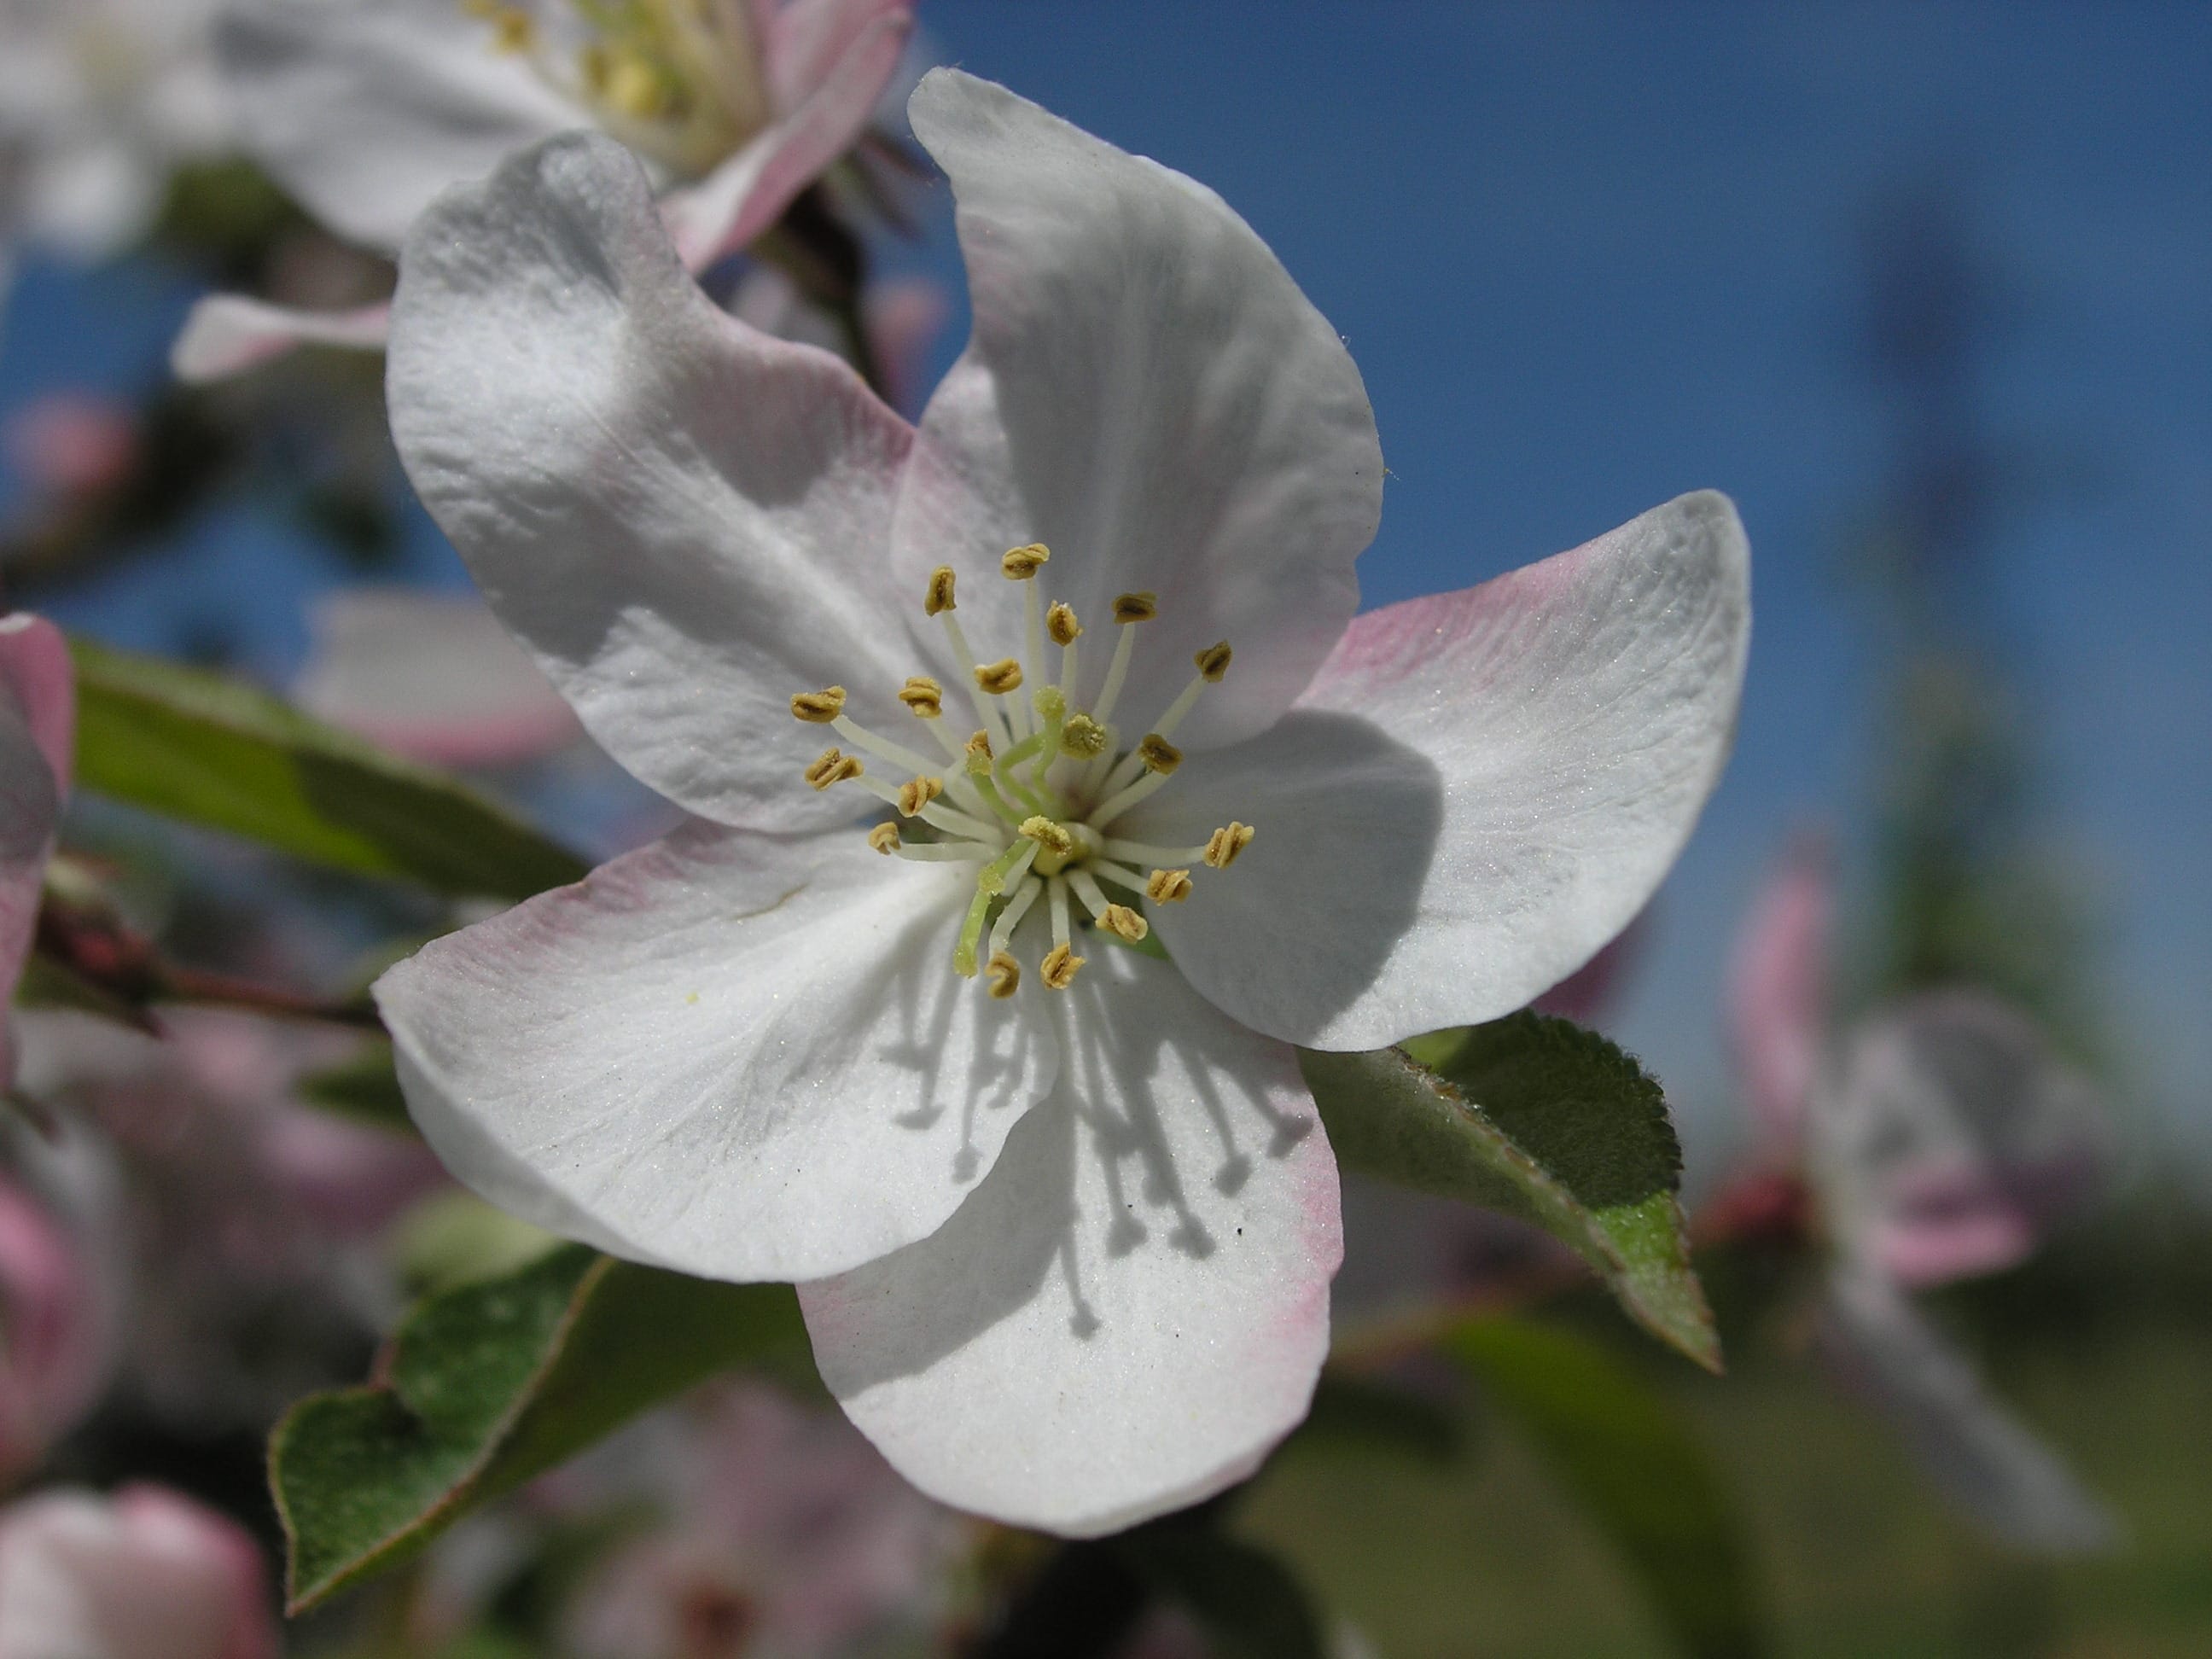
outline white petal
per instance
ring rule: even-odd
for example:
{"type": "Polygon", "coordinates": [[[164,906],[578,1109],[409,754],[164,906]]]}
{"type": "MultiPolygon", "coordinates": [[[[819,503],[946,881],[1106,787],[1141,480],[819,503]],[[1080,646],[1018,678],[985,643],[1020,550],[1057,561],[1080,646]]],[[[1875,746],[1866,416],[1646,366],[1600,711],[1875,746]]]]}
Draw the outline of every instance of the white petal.
{"type": "Polygon", "coordinates": [[[318,344],[352,349],[382,350],[389,331],[389,305],[380,304],[330,313],[275,305],[244,295],[213,295],[195,303],[170,351],[173,373],[187,383],[206,383],[237,374],[283,356],[299,346],[318,344]]]}
{"type": "Polygon", "coordinates": [[[1993,998],[1969,989],[1923,994],[1869,1021],[1852,1035],[1838,1084],[1815,1093],[1812,1165],[1833,1224],[1895,1277],[1911,1285],[1930,1285],[2002,1268],[2024,1259],[2047,1232],[2100,1190],[2110,1142],[2101,1100],[2091,1082],[2060,1060],[2032,1020],[1993,998]]]}
{"type": "Polygon", "coordinates": [[[574,715],[538,668],[475,597],[398,588],[364,588],[331,592],[317,604],[312,620],[313,649],[292,695],[301,708],[403,754],[435,765],[465,767],[510,764],[548,755],[580,738],[574,715]]]}
{"type": "Polygon", "coordinates": [[[968,354],[931,403],[897,533],[902,583],[917,592],[929,567],[950,562],[966,580],[959,600],[978,651],[990,656],[1017,648],[1020,595],[993,568],[1006,546],[1042,540],[1054,550],[1044,584],[1091,629],[1093,687],[1112,647],[1107,605],[1121,591],[1157,591],[1162,609],[1140,631],[1125,720],[1136,733],[1191,677],[1191,655],[1226,636],[1237,655],[1228,679],[1207,696],[1176,741],[1200,748],[1264,730],[1303,689],[1357,608],[1353,562],[1379,520],[1382,467],[1370,404],[1344,345],[1252,230],[1210,191],[1155,163],[1125,155],[993,84],[941,69],[925,76],[909,103],[915,131],[952,179],[975,326],[968,354]]]}
{"type": "Polygon", "coordinates": [[[2003,1541],[2020,1548],[2070,1554],[2106,1547],[2118,1541],[2118,1529],[2109,1511],[2081,1488],[2059,1459],[1989,1397],[1970,1364],[1923,1320],[1886,1276],[1865,1266],[1844,1265],[1832,1275],[1820,1334],[1823,1356],[1844,1381],[1891,1418],[1929,1480],[2003,1541]]]}
{"type": "Polygon", "coordinates": [[[389,252],[439,191],[454,181],[483,177],[503,157],[556,131],[589,124],[586,113],[548,86],[523,57],[495,50],[490,24],[456,0],[241,0],[224,19],[217,42],[250,155],[331,230],[365,246],[389,252]]]}
{"type": "Polygon", "coordinates": [[[894,7],[848,42],[825,73],[787,113],[696,185],[670,191],[662,202],[663,216],[685,264],[696,271],[746,245],[778,218],[797,194],[853,145],[865,127],[884,86],[902,58],[912,20],[903,7],[894,7]]]}
{"type": "Polygon", "coordinates": [[[911,431],[829,353],[764,337],[716,311],[675,258],[636,161],[611,139],[570,134],[513,160],[484,185],[456,189],[424,218],[403,260],[387,379],[393,433],[412,481],[502,621],[528,647],[601,745],[641,781],[698,814],[764,829],[818,825],[851,817],[850,791],[811,792],[799,775],[826,736],[790,717],[791,694],[836,683],[853,689],[855,716],[911,724],[891,696],[915,666],[900,607],[884,572],[890,508],[911,431]]]}
{"type": "Polygon", "coordinates": [[[1225,1021],[1191,994],[1170,968],[1101,944],[1062,1004],[1062,1086],[1016,1127],[992,1176],[938,1234],[857,1272],[799,1289],[818,1365],[853,1419],[910,1480],[940,1501],[1017,1524],[1076,1535],[1100,1534],[1200,1499],[1245,1476],[1304,1414],[1328,1343],[1328,1285],[1342,1257],[1335,1164],[1289,1049],[1225,1021]]]}
{"type": "Polygon", "coordinates": [[[937,1229],[990,1168],[1014,1121],[1052,1085],[1058,1051],[1030,990],[1001,1003],[954,974],[950,963],[963,896],[958,871],[878,856],[858,834],[786,840],[695,824],[568,887],[432,944],[377,981],[377,1001],[394,1036],[414,1119],[451,1170],[502,1209],[617,1254],[708,1276],[741,1280],[796,1279],[842,1272],[937,1229]]]}
{"type": "Polygon", "coordinates": [[[1641,910],[1678,854],[1722,770],[1733,736],[1748,638],[1748,552],[1735,513],[1722,495],[1682,496],[1582,547],[1474,588],[1389,607],[1358,618],[1292,714],[1260,739],[1186,763],[1170,787],[1125,821],[1132,839],[1189,846],[1234,817],[1258,829],[1249,851],[1226,872],[1200,870],[1188,902],[1155,908],[1154,926],[1194,986],[1233,1016],[1285,1040],[1326,1048],[1371,1048],[1426,1030],[1499,1017],[1521,1006],[1584,963],[1641,910]]]}

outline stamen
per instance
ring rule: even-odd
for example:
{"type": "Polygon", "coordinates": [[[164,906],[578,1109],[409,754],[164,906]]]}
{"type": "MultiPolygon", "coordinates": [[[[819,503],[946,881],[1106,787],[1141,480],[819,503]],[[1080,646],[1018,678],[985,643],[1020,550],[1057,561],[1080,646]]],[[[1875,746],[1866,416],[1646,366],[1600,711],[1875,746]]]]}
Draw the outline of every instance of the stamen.
{"type": "Polygon", "coordinates": [[[1230,643],[1224,640],[1197,653],[1193,659],[1202,678],[1210,683],[1219,683],[1224,677],[1232,658],[1230,643]]]}
{"type": "Polygon", "coordinates": [[[950,565],[941,565],[933,569],[926,588],[923,605],[926,616],[933,617],[956,610],[956,574],[950,565]]]}
{"type": "Polygon", "coordinates": [[[1018,842],[984,866],[976,877],[976,890],[970,902],[956,947],[953,966],[962,976],[972,978],[976,975],[977,948],[990,905],[1010,880],[1018,879],[1038,851],[1034,842],[1018,842]]]}
{"type": "Polygon", "coordinates": [[[1136,751],[1141,763],[1147,770],[1164,775],[1172,774],[1182,763],[1182,752],[1154,732],[1140,740],[1136,751]]]}
{"type": "Polygon", "coordinates": [[[1026,580],[1032,579],[1050,557],[1049,550],[1045,544],[1039,543],[1011,549],[1001,558],[1002,573],[1010,580],[1026,580]]]}
{"type": "Polygon", "coordinates": [[[869,831],[867,837],[868,844],[880,854],[887,856],[901,848],[902,843],[901,834],[896,823],[889,820],[877,825],[869,831]]]}
{"type": "Polygon", "coordinates": [[[945,792],[942,780],[933,776],[924,775],[916,776],[900,787],[897,805],[902,815],[909,817],[915,817],[945,792]]]}
{"type": "Polygon", "coordinates": [[[900,744],[872,732],[847,716],[838,714],[828,722],[839,735],[859,748],[901,769],[925,773],[934,764],[928,757],[900,744]]]}
{"type": "Polygon", "coordinates": [[[1179,902],[1187,900],[1194,889],[1189,870],[1182,868],[1159,868],[1152,871],[1146,883],[1144,890],[1148,897],[1157,902],[1179,902]]]}
{"type": "Polygon", "coordinates": [[[1041,965],[1041,976],[1047,989],[1063,992],[1071,985],[1078,970],[1084,966],[1087,959],[1074,955],[1067,944],[1055,945],[1048,953],[1041,965]]]}
{"type": "Polygon", "coordinates": [[[976,686],[991,696],[1003,696],[1018,689],[1024,682],[1023,669],[1016,659],[1007,658],[989,665],[978,665],[972,670],[976,686]]]}
{"type": "Polygon", "coordinates": [[[1068,890],[1066,879],[1054,876],[1047,883],[1052,937],[1057,948],[1063,951],[1069,947],[1071,939],[1068,890]]]}
{"type": "Polygon", "coordinates": [[[818,793],[840,781],[862,778],[864,770],[859,757],[844,755],[838,748],[831,746],[806,768],[803,775],[807,782],[818,793]]]}
{"type": "Polygon", "coordinates": [[[1115,649],[1102,692],[1090,713],[1102,726],[1108,723],[1125,681],[1135,638],[1128,624],[1149,621],[1157,615],[1157,594],[1147,592],[1118,595],[1112,605],[1112,618],[1119,627],[1115,649]]]}
{"type": "Polygon", "coordinates": [[[1045,616],[1045,625],[1048,635],[1054,643],[1063,647],[1071,647],[1084,631],[1071,606],[1063,602],[1054,602],[1048,610],[1045,616]]]}
{"type": "Polygon", "coordinates": [[[994,955],[1006,951],[1017,927],[1045,888],[1045,883],[1031,873],[1013,889],[991,931],[990,949],[994,955]]]}
{"type": "Polygon", "coordinates": [[[989,994],[995,1000],[1011,999],[1017,992],[1020,980],[1020,967],[1010,953],[995,950],[986,964],[987,983],[989,994]]]}
{"type": "Polygon", "coordinates": [[[1102,849],[1107,856],[1161,866],[1174,866],[1200,859],[1206,851],[1206,844],[1186,848],[1171,848],[1121,838],[1107,837],[1103,842],[1102,849]]]}
{"type": "Polygon", "coordinates": [[[1097,924],[1130,943],[1140,943],[1149,933],[1149,926],[1142,916],[1131,908],[1109,902],[1089,872],[1079,868],[1069,872],[1066,878],[1069,885],[1088,908],[1097,924]]]}
{"type": "Polygon", "coordinates": [[[1214,831],[1205,848],[1204,861],[1210,868],[1224,869],[1231,866],[1252,841],[1256,831],[1254,827],[1232,820],[1231,823],[1214,831]]]}
{"type": "Polygon", "coordinates": [[[1170,780],[1170,773],[1163,771],[1148,771],[1146,775],[1120,788],[1091,810],[1085,821],[1095,829],[1103,829],[1165,786],[1170,780]]]}
{"type": "Polygon", "coordinates": [[[987,842],[994,848],[1003,843],[1003,831],[998,827],[939,800],[921,804],[920,812],[908,813],[905,809],[905,786],[895,787],[872,776],[860,776],[861,787],[907,816],[915,817],[948,833],[987,842]]]}
{"type": "Polygon", "coordinates": [[[801,692],[790,698],[791,712],[796,719],[806,723],[830,724],[840,715],[847,700],[847,693],[844,688],[834,685],[819,691],[801,692]]]}
{"type": "Polygon", "coordinates": [[[1029,817],[1018,826],[1018,834],[1043,848],[1064,857],[1072,853],[1075,846],[1074,838],[1064,826],[1048,817],[1040,815],[1029,817]]]}
{"type": "Polygon", "coordinates": [[[896,856],[912,861],[981,864],[994,855],[994,843],[968,840],[901,844],[896,850],[896,856]]]}
{"type": "Polygon", "coordinates": [[[1146,889],[1146,878],[1135,869],[1106,859],[1095,857],[1087,862],[1086,867],[1096,878],[1136,893],[1144,893],[1146,889]]]}
{"type": "MultiPolygon", "coordinates": [[[[973,678],[977,672],[975,659],[955,615],[955,575],[950,566],[939,566],[931,574],[923,601],[924,614],[941,617],[954,659],[964,674],[973,678]]],[[[979,686],[970,683],[968,693],[980,722],[990,732],[1004,734],[1008,731],[994,705],[983,694],[979,686]]]]}
{"type": "Polygon", "coordinates": [[[908,678],[897,696],[898,699],[916,718],[926,720],[937,720],[942,714],[943,688],[939,681],[928,676],[915,676],[908,678]]]}

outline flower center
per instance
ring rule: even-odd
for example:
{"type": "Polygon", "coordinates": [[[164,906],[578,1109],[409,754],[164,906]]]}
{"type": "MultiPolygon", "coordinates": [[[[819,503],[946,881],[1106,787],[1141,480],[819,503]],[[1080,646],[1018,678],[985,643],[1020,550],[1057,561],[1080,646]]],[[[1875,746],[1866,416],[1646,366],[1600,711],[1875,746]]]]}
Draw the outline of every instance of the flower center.
{"type": "Polygon", "coordinates": [[[1012,997],[1022,971],[1011,949],[1016,932],[1041,899],[1046,903],[1051,944],[1036,965],[1048,989],[1065,990],[1084,963],[1071,925],[1079,905],[1093,925],[1133,945],[1150,933],[1141,902],[1181,902],[1193,891],[1193,866],[1226,869],[1254,839],[1253,827],[1233,821],[1194,848],[1161,847],[1115,835],[1116,821],[1167,784],[1185,758],[1169,739],[1208,687],[1224,678],[1232,655],[1225,641],[1195,654],[1195,676],[1134,744],[1122,750],[1113,719],[1127,680],[1136,627],[1157,617],[1157,596],[1145,592],[1115,599],[1115,648],[1098,696],[1088,709],[1078,708],[1080,623],[1066,603],[1042,604],[1037,576],[1051,556],[1041,543],[1012,550],[1000,560],[1003,575],[1024,586],[1026,623],[1024,654],[979,663],[957,618],[955,572],[942,565],[930,575],[922,610],[940,621],[979,726],[963,742],[944,726],[945,686],[927,675],[908,678],[897,698],[930,732],[949,766],[869,731],[845,714],[846,690],[838,685],[793,696],[792,713],[803,722],[830,726],[859,753],[830,747],[805,772],[817,791],[850,781],[890,804],[898,814],[869,830],[869,843],[884,855],[975,865],[975,886],[953,957],[956,971],[972,979],[981,971],[993,997],[1012,997]],[[894,786],[868,772],[861,753],[912,775],[894,786]],[[1131,902],[1109,898],[1109,886],[1131,902]]]}
{"type": "Polygon", "coordinates": [[[522,57],[555,90],[588,106],[607,131],[683,176],[696,178],[707,173],[767,125],[771,114],[743,0],[568,0],[561,5],[514,3],[514,0],[460,0],[465,9],[489,24],[495,49],[522,57]]]}

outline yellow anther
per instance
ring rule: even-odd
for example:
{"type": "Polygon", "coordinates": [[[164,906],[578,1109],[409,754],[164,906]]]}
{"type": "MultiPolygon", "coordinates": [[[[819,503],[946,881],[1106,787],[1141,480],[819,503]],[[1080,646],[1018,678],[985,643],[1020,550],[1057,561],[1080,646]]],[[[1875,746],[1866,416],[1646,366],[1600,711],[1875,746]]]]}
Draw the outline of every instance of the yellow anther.
{"type": "Polygon", "coordinates": [[[942,714],[943,688],[939,681],[927,676],[909,677],[897,695],[899,700],[918,719],[937,719],[942,714]]]}
{"type": "Polygon", "coordinates": [[[868,832],[867,843],[880,854],[887,856],[896,851],[902,845],[901,834],[896,823],[887,821],[877,825],[868,832]]]}
{"type": "Polygon", "coordinates": [[[1084,631],[1071,606],[1063,602],[1056,602],[1048,607],[1045,617],[1045,625],[1048,635],[1054,644],[1063,647],[1072,644],[1084,631]]]}
{"type": "Polygon", "coordinates": [[[474,9],[493,26],[495,48],[501,52],[518,54],[529,52],[535,41],[535,21],[529,13],[518,6],[490,5],[474,9]]]}
{"type": "Polygon", "coordinates": [[[973,775],[988,775],[993,769],[994,753],[988,732],[978,729],[965,744],[966,769],[973,775]]]}
{"type": "Polygon", "coordinates": [[[1137,750],[1139,758],[1148,771],[1165,775],[1172,774],[1181,764],[1183,757],[1181,750],[1157,733],[1148,733],[1139,744],[1137,750]]]}
{"type": "Polygon", "coordinates": [[[994,663],[978,665],[974,672],[976,683],[985,691],[993,695],[1003,695],[1018,689],[1024,682],[1021,666],[1017,659],[1006,658],[994,663]]]}
{"type": "Polygon", "coordinates": [[[1049,817],[1037,814],[1024,820],[1018,827],[1018,834],[1036,842],[1042,850],[1064,856],[1073,852],[1075,845],[1073,837],[1065,827],[1049,817]]]}
{"type": "Polygon", "coordinates": [[[836,720],[842,711],[847,697],[847,691],[842,686],[831,686],[819,691],[803,692],[793,696],[790,701],[791,713],[799,720],[809,723],[827,724],[836,720]]]}
{"type": "Polygon", "coordinates": [[[1031,579],[1050,557],[1048,548],[1040,543],[1011,549],[1001,558],[1002,573],[1010,580],[1024,580],[1031,579]]]}
{"type": "Polygon", "coordinates": [[[990,995],[996,1000],[1008,1000],[1015,994],[1020,982],[1020,969],[1015,959],[1006,951],[994,952],[985,966],[987,988],[990,995]]]}
{"type": "Polygon", "coordinates": [[[1047,988],[1057,991],[1067,989],[1086,959],[1074,955],[1067,945],[1057,945],[1049,951],[1041,964],[1041,976],[1047,988]]]}
{"type": "Polygon", "coordinates": [[[859,757],[845,755],[834,745],[825,750],[805,770],[804,778],[817,791],[824,790],[835,783],[861,776],[864,769],[859,757]]]}
{"type": "Polygon", "coordinates": [[[1144,917],[1130,907],[1110,903],[1097,918],[1097,924],[1125,940],[1133,944],[1142,942],[1149,933],[1149,925],[1144,917]]]}
{"type": "Polygon", "coordinates": [[[680,101],[679,89],[648,56],[635,49],[619,50],[596,44],[586,48],[580,58],[586,85],[610,109],[636,119],[659,119],[677,112],[680,101]]]}
{"type": "Polygon", "coordinates": [[[1146,896],[1156,902],[1179,902],[1187,899],[1194,889],[1188,869],[1160,869],[1151,872],[1146,888],[1146,896]]]}
{"type": "Polygon", "coordinates": [[[1112,619],[1120,625],[1152,620],[1158,613],[1158,595],[1150,591],[1123,593],[1112,601],[1112,619]]]}
{"type": "Polygon", "coordinates": [[[933,569],[928,580],[923,603],[925,614],[933,617],[943,612],[955,610],[955,574],[951,567],[941,565],[933,569]]]}
{"type": "Polygon", "coordinates": [[[1224,678],[1231,662],[1232,653],[1228,642],[1224,641],[1196,654],[1194,659],[1199,672],[1208,683],[1218,683],[1224,678]]]}
{"type": "Polygon", "coordinates": [[[1250,843],[1255,833],[1254,827],[1233,820],[1230,824],[1213,831],[1206,844],[1202,861],[1209,867],[1220,869],[1228,868],[1250,843]]]}
{"type": "Polygon", "coordinates": [[[1110,740],[1107,730],[1087,714],[1079,713],[1069,717],[1062,727],[1060,747],[1062,755],[1081,758],[1092,758],[1104,752],[1110,740]]]}
{"type": "Polygon", "coordinates": [[[902,815],[910,817],[917,816],[932,802],[944,793],[942,781],[933,776],[921,775],[910,780],[899,787],[897,806],[902,815]]]}

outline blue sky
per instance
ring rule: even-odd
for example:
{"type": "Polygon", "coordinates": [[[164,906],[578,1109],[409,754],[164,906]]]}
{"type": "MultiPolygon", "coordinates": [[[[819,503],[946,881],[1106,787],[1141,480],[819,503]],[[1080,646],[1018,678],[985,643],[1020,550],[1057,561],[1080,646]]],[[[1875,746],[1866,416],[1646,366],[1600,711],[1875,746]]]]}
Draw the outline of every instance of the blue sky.
{"type": "MultiPolygon", "coordinates": [[[[1738,498],[1755,545],[1757,632],[1741,742],[1730,774],[1667,894],[1643,977],[1619,1029],[1668,1080],[1699,1147],[1725,1136],[1727,1090],[1714,1014],[1725,940],[1790,824],[1860,815],[1870,762],[1865,617],[1839,567],[1846,526],[1880,478],[1881,410],[1854,353],[1859,226],[1877,193],[1902,179],[1948,179],[2009,290],[2010,325],[1987,386],[1994,430],[2061,458],[2080,479],[2007,547],[1987,600],[2017,645],[2045,741],[2052,830],[2078,856],[2107,924],[2109,994],[2156,1123],[2212,1152],[2212,9],[2199,4],[1612,6],[1212,0],[923,0],[939,54],[1210,184],[1251,221],[1346,339],[1368,382],[1391,472],[1382,532],[1362,567],[1370,604],[1467,583],[1574,544],[1686,489],[1713,484],[1738,498]]],[[[0,404],[80,374],[127,375],[160,341],[182,296],[142,275],[71,281],[35,272],[0,343],[0,404]]],[[[270,580],[272,538],[235,520],[184,556],[145,564],[80,620],[151,641],[190,610],[250,614],[272,667],[296,650],[300,592],[329,570],[270,580]]],[[[944,237],[905,259],[958,280],[944,237]]]]}

